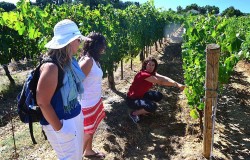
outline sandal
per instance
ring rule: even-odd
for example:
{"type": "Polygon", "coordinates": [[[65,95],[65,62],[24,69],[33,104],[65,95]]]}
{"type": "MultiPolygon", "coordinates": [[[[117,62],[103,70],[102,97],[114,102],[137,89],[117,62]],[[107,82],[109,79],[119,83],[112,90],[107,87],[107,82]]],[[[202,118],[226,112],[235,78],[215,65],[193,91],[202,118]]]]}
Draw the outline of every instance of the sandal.
{"type": "Polygon", "coordinates": [[[98,158],[102,159],[106,157],[105,156],[104,154],[100,152],[96,152],[95,154],[89,155],[84,155],[84,157],[89,158],[98,158]]]}

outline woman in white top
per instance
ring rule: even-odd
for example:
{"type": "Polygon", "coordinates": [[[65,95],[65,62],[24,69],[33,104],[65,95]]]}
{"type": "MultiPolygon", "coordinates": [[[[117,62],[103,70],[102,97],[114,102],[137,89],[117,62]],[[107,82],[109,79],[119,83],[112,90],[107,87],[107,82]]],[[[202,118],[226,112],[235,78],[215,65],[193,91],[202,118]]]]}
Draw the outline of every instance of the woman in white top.
{"type": "Polygon", "coordinates": [[[99,33],[91,32],[87,37],[91,39],[91,41],[85,41],[83,48],[83,55],[80,60],[79,64],[83,72],[86,76],[83,82],[84,89],[84,93],[81,101],[80,102],[82,108],[82,112],[84,116],[84,137],[83,152],[84,156],[89,158],[92,157],[104,158],[105,156],[104,154],[93,150],[92,147],[93,136],[98,126],[101,121],[105,116],[104,107],[102,101],[101,95],[102,95],[101,89],[102,79],[103,73],[100,64],[100,58],[101,54],[105,52],[106,46],[106,41],[104,36],[99,33]]]}

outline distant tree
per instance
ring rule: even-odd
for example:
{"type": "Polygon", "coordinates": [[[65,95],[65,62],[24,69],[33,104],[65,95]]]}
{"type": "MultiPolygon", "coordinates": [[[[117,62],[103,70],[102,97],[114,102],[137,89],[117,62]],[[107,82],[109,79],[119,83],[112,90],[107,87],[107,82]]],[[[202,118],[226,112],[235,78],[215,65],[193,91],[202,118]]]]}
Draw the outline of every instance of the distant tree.
{"type": "MultiPolygon", "coordinates": [[[[108,3],[106,4],[111,3],[112,4],[114,8],[117,8],[124,9],[128,6],[124,5],[126,4],[118,0],[111,0],[107,1],[109,0],[105,1],[108,3]]],[[[133,4],[132,3],[132,2],[128,2],[127,5],[133,4]]]]}
{"type": "Polygon", "coordinates": [[[240,11],[241,10],[236,9],[232,6],[230,7],[225,9],[221,14],[223,16],[231,17],[236,16],[236,17],[241,16],[242,16],[245,14],[240,11]]]}
{"type": "MultiPolygon", "coordinates": [[[[94,9],[100,4],[106,5],[111,3],[110,0],[109,1],[107,0],[84,0],[89,2],[88,3],[87,5],[89,5],[91,9],[94,9]]],[[[114,1],[113,4],[115,3],[114,1]]]]}
{"type": "Polygon", "coordinates": [[[86,6],[90,6],[91,9],[94,9],[100,4],[104,5],[111,4],[114,6],[118,6],[117,5],[119,6],[119,0],[74,0],[74,3],[81,3],[86,6]]]}
{"type": "Polygon", "coordinates": [[[199,10],[200,14],[204,14],[203,15],[207,13],[207,11],[205,7],[199,7],[199,10]]]}
{"type": "Polygon", "coordinates": [[[51,4],[54,2],[51,0],[36,0],[36,3],[33,4],[36,5],[43,9],[43,7],[44,9],[46,5],[51,4]]]}
{"type": "Polygon", "coordinates": [[[183,12],[183,8],[181,6],[177,6],[177,13],[182,13],[183,12]]]}
{"type": "Polygon", "coordinates": [[[137,2],[133,2],[129,1],[123,2],[119,0],[74,0],[74,3],[81,3],[87,6],[90,6],[91,9],[95,9],[99,4],[106,5],[110,4],[113,5],[114,8],[124,9],[131,5],[134,5],[139,6],[139,3],[137,2]]]}
{"type": "Polygon", "coordinates": [[[124,9],[131,5],[134,5],[138,7],[140,6],[140,3],[138,2],[134,2],[130,1],[122,2],[120,0],[121,5],[122,3],[123,8],[120,7],[120,9],[124,9]]]}
{"type": "Polygon", "coordinates": [[[199,11],[199,6],[196,4],[192,4],[187,6],[186,5],[185,11],[187,12],[191,10],[194,10],[199,11]]]}
{"type": "Polygon", "coordinates": [[[182,10],[181,6],[178,6],[177,9],[177,13],[180,13],[181,9],[183,13],[184,12],[188,12],[191,11],[195,12],[193,10],[197,11],[200,13],[198,14],[203,14],[203,15],[208,13],[213,14],[219,14],[219,8],[215,6],[206,5],[205,7],[201,7],[196,4],[192,4],[187,6],[185,7],[187,8],[183,9],[182,10]]]}
{"type": "Polygon", "coordinates": [[[4,9],[4,11],[8,12],[13,10],[17,8],[16,7],[13,3],[4,2],[0,2],[0,8],[4,9]]]}
{"type": "Polygon", "coordinates": [[[207,13],[214,14],[219,14],[219,8],[215,6],[206,5],[205,7],[206,9],[207,13]]]}
{"type": "Polygon", "coordinates": [[[220,12],[220,11],[219,7],[213,6],[213,12],[211,13],[215,14],[219,14],[220,12]]]}
{"type": "Polygon", "coordinates": [[[72,0],[52,0],[54,4],[61,5],[65,3],[72,3],[72,0]]]}
{"type": "Polygon", "coordinates": [[[36,0],[36,2],[31,4],[36,5],[43,9],[44,7],[45,9],[46,5],[51,4],[61,5],[65,3],[72,3],[72,0],[36,0]]]}

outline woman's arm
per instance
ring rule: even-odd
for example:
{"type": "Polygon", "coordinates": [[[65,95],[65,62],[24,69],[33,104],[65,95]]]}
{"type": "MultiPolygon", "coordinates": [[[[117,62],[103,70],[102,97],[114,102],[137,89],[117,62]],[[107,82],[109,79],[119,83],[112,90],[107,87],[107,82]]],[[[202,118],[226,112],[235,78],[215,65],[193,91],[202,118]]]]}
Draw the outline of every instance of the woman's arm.
{"type": "Polygon", "coordinates": [[[177,87],[181,90],[184,90],[185,86],[175,81],[168,77],[161,75],[157,73],[156,74],[155,76],[151,76],[145,79],[146,80],[152,83],[155,83],[161,85],[168,86],[172,86],[177,87]]]}
{"type": "Polygon", "coordinates": [[[79,63],[79,65],[81,69],[86,76],[88,75],[92,67],[93,63],[93,62],[92,58],[86,57],[84,57],[79,63]]]}
{"type": "Polygon", "coordinates": [[[62,127],[62,125],[53,108],[50,102],[53,96],[57,86],[58,80],[58,68],[55,64],[51,63],[46,63],[42,65],[40,71],[41,72],[37,87],[36,95],[37,103],[41,110],[44,117],[48,122],[54,129],[56,131],[60,130],[62,127]]]}

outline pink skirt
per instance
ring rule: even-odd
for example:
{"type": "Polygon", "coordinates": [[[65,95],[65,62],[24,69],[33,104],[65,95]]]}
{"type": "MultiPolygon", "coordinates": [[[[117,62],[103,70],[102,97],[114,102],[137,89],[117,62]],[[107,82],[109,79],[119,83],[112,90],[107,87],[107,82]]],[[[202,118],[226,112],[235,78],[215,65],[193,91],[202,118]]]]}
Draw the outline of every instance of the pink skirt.
{"type": "Polygon", "coordinates": [[[94,134],[98,126],[101,121],[106,115],[104,109],[103,103],[101,98],[98,103],[94,106],[88,108],[84,108],[83,107],[82,112],[84,116],[84,133],[87,134],[94,134]]]}

